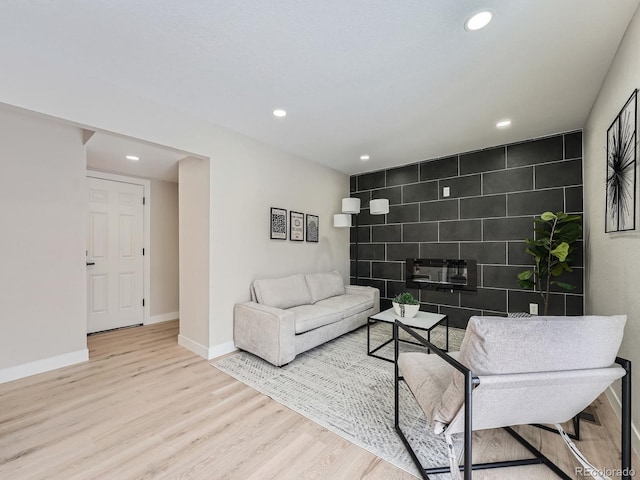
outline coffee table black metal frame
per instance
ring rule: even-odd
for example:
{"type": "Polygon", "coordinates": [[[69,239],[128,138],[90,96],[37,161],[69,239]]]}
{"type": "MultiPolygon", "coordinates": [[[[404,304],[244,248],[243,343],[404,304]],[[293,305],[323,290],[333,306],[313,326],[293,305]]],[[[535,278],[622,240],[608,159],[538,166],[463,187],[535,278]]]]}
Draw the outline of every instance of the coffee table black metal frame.
{"type": "MultiPolygon", "coordinates": [[[[396,319],[411,325],[413,329],[426,331],[428,341],[431,342],[430,333],[436,326],[444,324],[446,328],[445,341],[445,352],[449,352],[449,317],[446,315],[436,314],[429,312],[419,311],[416,317],[410,319],[402,318],[395,314],[393,308],[391,308],[371,316],[367,320],[367,355],[393,363],[394,359],[381,356],[375,353],[395,340],[392,329],[396,319]],[[377,322],[388,323],[391,327],[391,338],[372,350],[370,333],[371,326],[377,322]],[[421,326],[419,322],[424,319],[425,324],[421,326]],[[420,318],[426,316],[430,318],[420,318]]],[[[423,344],[405,339],[399,339],[399,342],[421,346],[423,344]]]]}

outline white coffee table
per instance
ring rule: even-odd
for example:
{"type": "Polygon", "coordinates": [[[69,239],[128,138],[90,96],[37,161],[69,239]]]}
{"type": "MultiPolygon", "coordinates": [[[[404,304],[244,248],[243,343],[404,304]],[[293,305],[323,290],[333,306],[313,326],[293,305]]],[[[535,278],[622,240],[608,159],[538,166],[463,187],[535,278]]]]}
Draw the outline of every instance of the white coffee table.
{"type": "MultiPolygon", "coordinates": [[[[379,322],[388,323],[394,325],[396,318],[406,325],[418,330],[422,330],[427,332],[427,341],[431,341],[430,336],[432,329],[443,322],[446,328],[445,340],[446,344],[445,351],[448,351],[449,345],[449,320],[447,315],[437,314],[429,312],[420,311],[412,318],[402,318],[398,316],[392,307],[367,318],[367,355],[391,362],[395,360],[374,354],[379,350],[393,341],[394,341],[393,332],[391,338],[372,350],[370,338],[370,328],[373,323],[379,322]]],[[[400,342],[418,345],[422,345],[416,342],[400,339],[400,342]]]]}

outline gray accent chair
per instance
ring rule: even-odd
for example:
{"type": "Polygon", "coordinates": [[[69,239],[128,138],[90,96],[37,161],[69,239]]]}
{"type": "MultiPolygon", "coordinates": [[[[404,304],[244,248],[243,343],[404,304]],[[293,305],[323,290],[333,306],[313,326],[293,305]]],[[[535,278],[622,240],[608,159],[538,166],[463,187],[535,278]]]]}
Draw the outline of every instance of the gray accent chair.
{"type": "Polygon", "coordinates": [[[432,474],[451,472],[453,479],[463,470],[465,480],[472,479],[472,470],[544,463],[562,479],[572,479],[510,427],[525,424],[551,424],[556,426],[580,463],[590,466],[559,425],[575,418],[616,380],[622,378],[622,479],[630,479],[631,437],[631,418],[630,361],[617,357],[627,316],[539,317],[516,319],[500,317],[474,317],[470,320],[459,352],[446,354],[413,330],[397,320],[393,330],[396,341],[395,386],[395,427],[425,480],[432,474]],[[444,434],[452,452],[451,434],[464,434],[464,464],[459,466],[454,455],[450,455],[450,465],[426,468],[420,462],[402,430],[400,421],[399,386],[401,381],[405,382],[435,432],[444,434]],[[472,465],[472,431],[503,427],[536,458],[472,465]],[[413,352],[399,353],[397,340],[400,329],[411,335],[433,353],[413,352]]]}
{"type": "Polygon", "coordinates": [[[292,275],[288,277],[256,280],[252,283],[251,292],[252,301],[234,305],[234,342],[236,347],[258,356],[276,366],[282,366],[292,361],[297,355],[366,324],[368,317],[380,311],[379,290],[373,287],[344,285],[341,274],[336,271],[322,273],[292,275]]]}

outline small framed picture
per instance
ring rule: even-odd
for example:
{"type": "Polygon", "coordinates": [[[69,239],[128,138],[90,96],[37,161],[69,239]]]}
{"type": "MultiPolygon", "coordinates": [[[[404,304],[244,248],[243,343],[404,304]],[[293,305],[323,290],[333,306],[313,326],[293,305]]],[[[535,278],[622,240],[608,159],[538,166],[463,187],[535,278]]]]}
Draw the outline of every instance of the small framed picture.
{"type": "Polygon", "coordinates": [[[290,241],[304,241],[304,214],[298,212],[290,211],[290,241]]]}
{"type": "Polygon", "coordinates": [[[287,236],[287,210],[278,208],[271,207],[270,230],[270,238],[275,239],[286,240],[287,236]]]}
{"type": "Polygon", "coordinates": [[[307,242],[319,242],[319,217],[315,215],[306,214],[306,238],[307,242]]]}

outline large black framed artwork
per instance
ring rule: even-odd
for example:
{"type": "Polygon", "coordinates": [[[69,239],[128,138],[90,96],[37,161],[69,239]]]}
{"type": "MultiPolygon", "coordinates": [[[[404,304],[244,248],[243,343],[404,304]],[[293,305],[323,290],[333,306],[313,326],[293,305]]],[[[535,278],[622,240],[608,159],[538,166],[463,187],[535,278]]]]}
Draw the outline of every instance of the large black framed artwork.
{"type": "Polygon", "coordinates": [[[636,154],[637,88],[628,100],[607,131],[606,202],[605,232],[615,232],[635,230],[636,202],[636,154]]]}
{"type": "Polygon", "coordinates": [[[290,241],[304,241],[304,214],[299,212],[290,211],[290,241]]]}
{"type": "Polygon", "coordinates": [[[315,215],[306,214],[306,238],[307,242],[319,242],[319,217],[315,215]]]}
{"type": "Polygon", "coordinates": [[[286,240],[287,236],[287,210],[273,207],[271,207],[270,222],[270,238],[273,239],[286,240]]]}

